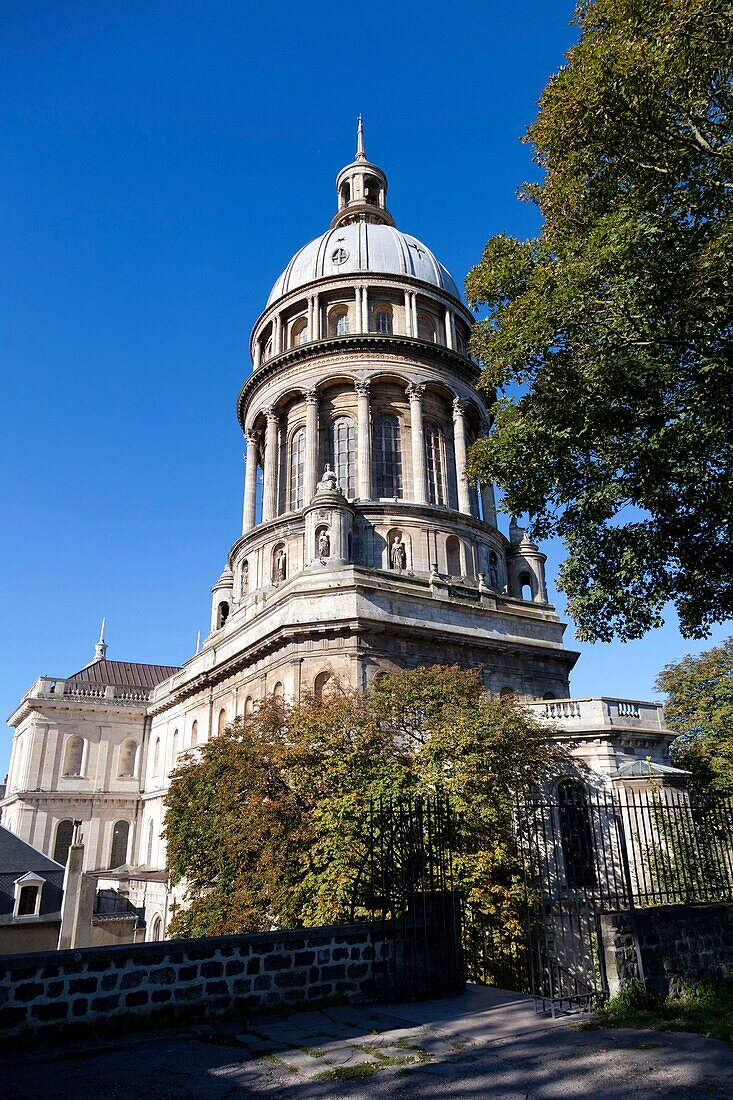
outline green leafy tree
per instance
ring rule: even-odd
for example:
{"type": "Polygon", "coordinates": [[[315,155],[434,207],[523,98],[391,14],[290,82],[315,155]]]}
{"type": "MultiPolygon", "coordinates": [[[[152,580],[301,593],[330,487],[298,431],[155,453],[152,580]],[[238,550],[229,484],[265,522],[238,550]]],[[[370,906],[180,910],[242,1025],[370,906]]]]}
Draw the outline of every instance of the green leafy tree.
{"type": "Polygon", "coordinates": [[[696,793],[711,791],[733,796],[733,638],[729,638],[721,645],[695,656],[687,656],[666,666],[656,680],[656,690],[666,693],[665,715],[667,726],[679,735],[672,746],[673,761],[678,766],[691,772],[691,789],[696,793]]]}
{"type": "Polygon", "coordinates": [[[487,914],[500,915],[507,927],[521,934],[521,873],[509,823],[514,790],[553,768],[558,754],[547,731],[512,699],[486,697],[477,675],[454,668],[432,668],[399,673],[380,679],[364,694],[336,688],[320,701],[309,696],[289,707],[267,700],[253,716],[236,721],[177,768],[167,795],[165,833],[172,880],[185,882],[188,904],[173,918],[173,935],[225,934],[283,926],[311,925],[351,919],[355,883],[368,855],[369,799],[433,793],[449,796],[456,811],[461,841],[455,868],[457,884],[487,914]]]}
{"type": "Polygon", "coordinates": [[[733,612],[733,541],[730,528],[733,492],[733,19],[731,4],[706,0],[582,0],[574,13],[581,37],[542,94],[538,116],[526,134],[542,172],[542,183],[526,185],[522,196],[538,206],[543,219],[540,235],[530,241],[494,236],[465,282],[470,303],[487,314],[475,328],[471,347],[484,363],[482,385],[490,396],[499,391],[492,434],[472,448],[471,472],[499,484],[506,512],[529,515],[534,536],[560,535],[568,552],[557,581],[582,639],[636,638],[661,622],[664,603],[674,601],[684,636],[701,637],[733,612]]]}

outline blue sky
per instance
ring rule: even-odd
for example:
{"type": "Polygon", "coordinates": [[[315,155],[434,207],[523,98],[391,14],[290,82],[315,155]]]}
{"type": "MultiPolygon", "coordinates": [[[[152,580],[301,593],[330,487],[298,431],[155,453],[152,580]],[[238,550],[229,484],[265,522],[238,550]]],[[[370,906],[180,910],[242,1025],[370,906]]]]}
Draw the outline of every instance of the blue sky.
{"type": "MultiPolygon", "coordinates": [[[[0,353],[4,413],[0,463],[2,652],[0,656],[0,704],[6,716],[38,674],[66,675],[89,661],[101,616],[107,614],[111,658],[176,663],[185,661],[208,626],[210,593],[241,520],[242,446],[233,403],[248,366],[246,339],[275,279],[297,247],[326,229],[334,207],[333,177],[353,155],[355,116],[365,116],[367,153],[390,175],[390,206],[399,226],[426,241],[460,282],[491,234],[501,231],[527,237],[537,230],[536,212],[516,200],[515,188],[533,173],[529,149],[519,141],[544,84],[573,38],[570,2],[443,4],[373,0],[367,7],[221,0],[26,0],[20,4],[0,3],[2,210],[0,353]]],[[[585,646],[572,681],[573,693],[648,697],[660,666],[702,646],[682,640],[673,621],[637,644],[585,646]]],[[[10,732],[0,736],[0,778],[9,758],[10,732]]],[[[550,546],[550,575],[562,551],[550,546]]],[[[721,628],[705,646],[727,635],[721,628]]]]}

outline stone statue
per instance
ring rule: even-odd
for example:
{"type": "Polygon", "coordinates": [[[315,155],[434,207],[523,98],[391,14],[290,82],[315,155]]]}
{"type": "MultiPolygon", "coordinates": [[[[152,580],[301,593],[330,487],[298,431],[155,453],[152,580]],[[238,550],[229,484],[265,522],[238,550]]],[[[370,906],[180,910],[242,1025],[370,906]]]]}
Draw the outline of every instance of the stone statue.
{"type": "Polygon", "coordinates": [[[335,472],[331,469],[329,464],[326,464],[321,481],[317,487],[318,490],[333,491],[339,491],[337,476],[335,472]]]}
{"type": "Polygon", "coordinates": [[[328,532],[325,529],[320,532],[318,539],[318,553],[320,558],[323,559],[330,557],[330,537],[328,532]]]}
{"type": "Polygon", "coordinates": [[[248,562],[244,562],[241,569],[240,580],[240,597],[242,598],[247,595],[248,589],[248,562]]]}
{"type": "Polygon", "coordinates": [[[280,547],[276,554],[274,566],[275,582],[277,583],[286,580],[286,552],[284,547],[280,547]]]}
{"type": "Polygon", "coordinates": [[[390,548],[390,559],[391,567],[400,572],[405,569],[407,563],[407,559],[405,547],[402,542],[400,534],[395,536],[390,548]]]}

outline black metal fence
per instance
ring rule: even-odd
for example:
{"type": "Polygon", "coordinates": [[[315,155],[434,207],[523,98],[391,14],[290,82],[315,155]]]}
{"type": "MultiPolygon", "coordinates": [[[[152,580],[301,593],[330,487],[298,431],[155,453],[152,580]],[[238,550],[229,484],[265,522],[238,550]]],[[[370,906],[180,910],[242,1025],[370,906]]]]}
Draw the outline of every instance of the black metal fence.
{"type": "Polygon", "coordinates": [[[693,798],[683,790],[653,788],[610,790],[567,779],[547,791],[523,792],[517,796],[512,831],[523,867],[525,928],[508,937],[505,922],[466,906],[464,914],[464,945],[469,979],[529,993],[554,1009],[584,1008],[608,993],[599,921],[602,914],[651,906],[733,901],[733,801],[693,798]]]}
{"type": "Polygon", "coordinates": [[[379,1000],[398,1000],[454,991],[463,987],[464,981],[458,900],[453,888],[452,849],[452,813],[447,800],[435,796],[373,801],[370,808],[368,861],[355,893],[355,906],[371,911],[375,957],[376,995],[379,1000]]]}

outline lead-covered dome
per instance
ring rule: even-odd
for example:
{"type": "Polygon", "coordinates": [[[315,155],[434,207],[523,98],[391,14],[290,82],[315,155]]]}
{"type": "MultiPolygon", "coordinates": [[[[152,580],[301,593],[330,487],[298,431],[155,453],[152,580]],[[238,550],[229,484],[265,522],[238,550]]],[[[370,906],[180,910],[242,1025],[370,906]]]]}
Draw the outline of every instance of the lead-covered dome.
{"type": "Polygon", "coordinates": [[[339,225],[307,244],[297,252],[274,285],[267,302],[268,306],[278,299],[302,286],[325,277],[366,272],[388,275],[407,276],[433,285],[460,300],[460,294],[451,275],[430,250],[416,238],[386,224],[376,224],[365,220],[339,225]]]}

